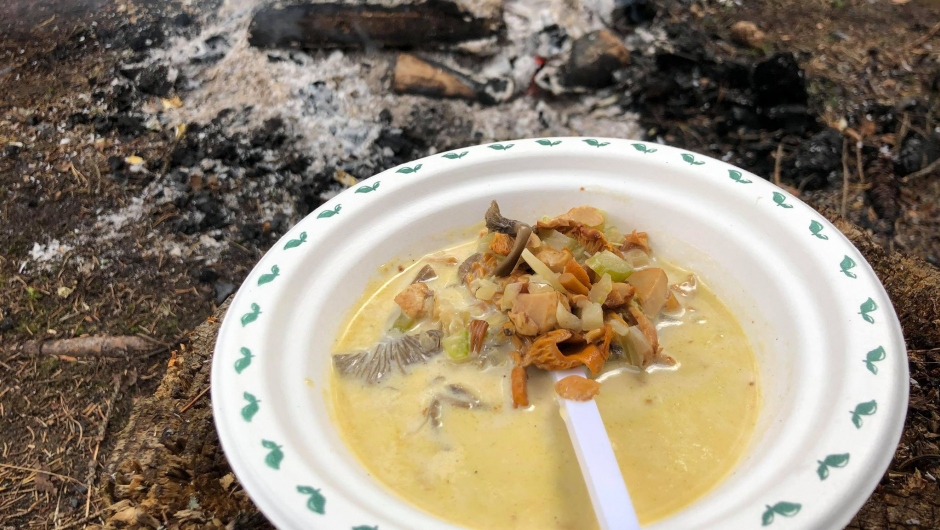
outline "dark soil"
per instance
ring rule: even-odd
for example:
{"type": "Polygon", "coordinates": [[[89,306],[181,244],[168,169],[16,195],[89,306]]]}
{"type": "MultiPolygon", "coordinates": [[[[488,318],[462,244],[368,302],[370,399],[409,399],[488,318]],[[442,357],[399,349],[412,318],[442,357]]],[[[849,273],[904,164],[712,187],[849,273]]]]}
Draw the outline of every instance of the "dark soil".
{"type": "MultiPolygon", "coordinates": [[[[9,528],[48,527],[80,521],[104,507],[95,486],[88,495],[89,461],[103,462],[136,399],[151,395],[178,345],[234,291],[263,252],[296,221],[344,186],[337,177],[347,172],[361,177],[427,154],[444,124],[416,122],[397,129],[387,115],[377,145],[383,149],[366,163],[351,161],[319,169],[312,166],[290,125],[276,118],[254,126],[244,110],[226,110],[203,123],[187,123],[184,131],[154,123],[144,108],[178,96],[186,101],[187,80],[164,66],[130,67],[178,36],[194,35],[218,2],[203,3],[197,12],[168,1],[79,0],[35,2],[16,0],[0,5],[0,171],[0,521],[9,528]],[[134,360],[9,356],[13,346],[39,338],[65,338],[87,334],[142,334],[167,343],[167,348],[134,360]],[[103,214],[129,209],[147,189],[159,204],[142,221],[117,227],[94,225],[103,214]],[[293,208],[294,215],[262,215],[262,203],[276,194],[293,208]],[[55,239],[72,246],[51,262],[36,259],[55,239]],[[213,246],[213,241],[230,243],[212,257],[189,251],[213,246]],[[63,137],[91,138],[95,141],[61,144],[63,137]]],[[[906,179],[940,157],[937,98],[940,94],[940,34],[930,33],[940,18],[940,8],[927,2],[773,0],[766,2],[647,2],[620,2],[611,29],[624,37],[639,27],[663,29],[670,44],[651,55],[632,53],[631,66],[604,80],[621,105],[638,113],[647,137],[723,159],[779,183],[811,202],[840,210],[886,249],[940,264],[940,173],[906,179]],[[766,34],[766,44],[754,50],[732,43],[729,26],[740,20],[754,21],[766,34]],[[843,202],[843,181],[850,187],[843,202]]],[[[875,494],[854,522],[852,528],[938,528],[940,438],[938,344],[909,343],[912,378],[911,408],[896,458],[875,494]]],[[[222,35],[210,38],[200,62],[212,63],[230,47],[222,35]]],[[[551,97],[532,89],[527,98],[551,97]]],[[[476,132],[479,142],[496,140],[476,132]]]]}

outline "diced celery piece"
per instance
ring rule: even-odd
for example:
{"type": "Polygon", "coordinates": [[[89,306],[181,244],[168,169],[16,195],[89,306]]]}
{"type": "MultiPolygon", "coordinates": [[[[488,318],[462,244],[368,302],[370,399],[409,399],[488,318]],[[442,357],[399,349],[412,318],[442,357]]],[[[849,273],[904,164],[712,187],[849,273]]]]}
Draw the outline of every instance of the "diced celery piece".
{"type": "Polygon", "coordinates": [[[634,271],[634,270],[626,261],[609,251],[605,251],[595,254],[586,260],[586,265],[599,275],[609,274],[612,281],[617,282],[621,282],[627,279],[634,271]]]}
{"type": "Polygon", "coordinates": [[[416,322],[403,312],[402,311],[395,321],[392,327],[400,331],[404,332],[409,330],[415,326],[416,322]]]}
{"type": "Polygon", "coordinates": [[[551,230],[546,237],[542,238],[542,243],[552,247],[557,250],[568,248],[572,253],[576,260],[582,260],[584,256],[584,248],[576,239],[569,237],[555,230],[551,230]]]}
{"type": "Polygon", "coordinates": [[[616,226],[607,226],[603,231],[606,238],[611,244],[619,246],[624,242],[625,238],[624,236],[616,226]]]}
{"type": "Polygon", "coordinates": [[[469,339],[469,332],[466,328],[456,333],[447,337],[442,340],[442,345],[445,351],[451,359],[459,361],[466,359],[469,355],[470,350],[469,339]]]}

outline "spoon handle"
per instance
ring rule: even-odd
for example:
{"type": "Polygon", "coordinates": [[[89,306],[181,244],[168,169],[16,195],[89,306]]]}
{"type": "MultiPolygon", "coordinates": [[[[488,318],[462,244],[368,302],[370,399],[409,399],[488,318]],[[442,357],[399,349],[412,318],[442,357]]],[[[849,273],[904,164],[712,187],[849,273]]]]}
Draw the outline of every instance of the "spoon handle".
{"type": "MultiPolygon", "coordinates": [[[[601,530],[639,530],[640,526],[625,483],[595,401],[591,400],[581,402],[568,400],[559,397],[560,412],[566,424],[594,509],[601,530]]],[[[583,367],[569,370],[552,372],[556,382],[570,375],[585,376],[583,367]]]]}

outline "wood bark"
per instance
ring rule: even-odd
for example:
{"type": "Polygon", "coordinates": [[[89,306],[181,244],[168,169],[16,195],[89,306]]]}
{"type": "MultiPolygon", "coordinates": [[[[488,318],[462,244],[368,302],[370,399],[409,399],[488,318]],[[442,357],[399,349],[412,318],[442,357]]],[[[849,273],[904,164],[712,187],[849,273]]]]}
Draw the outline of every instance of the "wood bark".
{"type": "MultiPolygon", "coordinates": [[[[111,504],[109,527],[146,526],[157,519],[169,528],[268,528],[269,524],[258,512],[234,477],[221,450],[212,419],[209,394],[202,396],[183,413],[178,412],[206,389],[209,383],[212,352],[219,325],[228,307],[227,302],[208,320],[192,333],[189,347],[179,352],[154,395],[137,403],[127,426],[118,436],[118,443],[106,462],[100,482],[103,496],[111,504]]],[[[841,219],[831,210],[822,209],[821,213],[830,219],[861,251],[884,283],[901,319],[910,348],[940,348],[940,271],[921,260],[897,254],[889,255],[857,227],[841,219]]],[[[904,498],[890,487],[879,487],[849,528],[896,528],[916,519],[921,528],[940,528],[939,503],[935,482],[930,489],[908,490],[904,498]]]]}
{"type": "Polygon", "coordinates": [[[564,85],[598,89],[611,85],[614,81],[613,74],[616,70],[626,67],[630,62],[630,55],[629,51],[617,36],[606,30],[600,30],[585,35],[574,41],[571,54],[568,61],[561,69],[561,80],[564,85]]]}
{"type": "Polygon", "coordinates": [[[401,53],[397,58],[393,76],[392,87],[395,92],[413,94],[441,98],[454,98],[478,101],[484,104],[494,104],[508,100],[513,95],[514,83],[510,78],[494,78],[478,80],[444,65],[430,60],[419,58],[409,54],[401,53]]]}
{"type": "Polygon", "coordinates": [[[409,93],[437,97],[456,98],[472,100],[476,99],[479,88],[477,83],[465,76],[442,65],[421,59],[409,54],[401,54],[397,57],[392,85],[393,90],[399,93],[409,93]]]}
{"type": "Polygon", "coordinates": [[[492,6],[484,16],[478,16],[458,1],[447,0],[401,1],[395,5],[372,2],[329,3],[319,2],[296,2],[291,5],[276,3],[263,7],[255,14],[250,27],[250,44],[257,47],[317,49],[326,48],[423,48],[449,45],[496,36],[502,30],[502,18],[498,3],[478,1],[476,6],[492,6]]]}
{"type": "Polygon", "coordinates": [[[889,254],[884,248],[877,244],[858,227],[842,218],[834,210],[819,208],[820,212],[831,221],[859,250],[870,264],[883,284],[893,304],[901,322],[908,348],[913,349],[928,349],[940,347],[940,270],[920,259],[911,257],[898,253],[889,254]]]}

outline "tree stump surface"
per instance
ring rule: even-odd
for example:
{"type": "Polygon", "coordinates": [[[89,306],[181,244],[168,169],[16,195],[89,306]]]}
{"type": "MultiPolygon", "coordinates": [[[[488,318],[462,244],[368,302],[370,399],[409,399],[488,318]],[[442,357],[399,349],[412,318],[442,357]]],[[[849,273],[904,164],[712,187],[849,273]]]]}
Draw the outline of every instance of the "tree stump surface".
{"type": "MultiPolygon", "coordinates": [[[[233,475],[221,449],[213,421],[209,393],[197,397],[209,387],[212,355],[217,332],[228,307],[227,302],[191,334],[189,345],[176,353],[162,382],[152,397],[139,401],[104,467],[100,480],[102,496],[110,506],[105,512],[106,528],[165,526],[170,529],[209,528],[270,528],[233,475]],[[194,400],[187,410],[180,411],[194,400]]],[[[838,217],[833,211],[821,209],[864,255],[884,284],[900,318],[913,360],[916,352],[940,347],[940,271],[919,259],[885,252],[857,227],[838,217]]],[[[909,414],[904,436],[895,459],[878,488],[848,527],[854,529],[875,529],[905,527],[940,528],[940,496],[936,483],[921,478],[920,472],[903,474],[904,480],[897,480],[901,474],[892,472],[907,461],[911,453],[910,446],[920,444],[909,414]],[[910,483],[915,475],[921,482],[910,483]]],[[[912,392],[912,409],[925,400],[935,399],[936,390],[916,388],[912,392]]]]}
{"type": "Polygon", "coordinates": [[[222,452],[213,420],[209,393],[196,397],[209,388],[212,356],[217,333],[229,305],[230,299],[190,335],[189,346],[176,352],[161,383],[152,397],[140,400],[135,406],[127,425],[118,436],[118,440],[105,465],[100,482],[102,496],[110,506],[105,528],[131,527],[144,528],[165,524],[169,529],[212,528],[271,528],[240,486],[222,452]],[[187,410],[178,412],[192,402],[187,410]]]}

